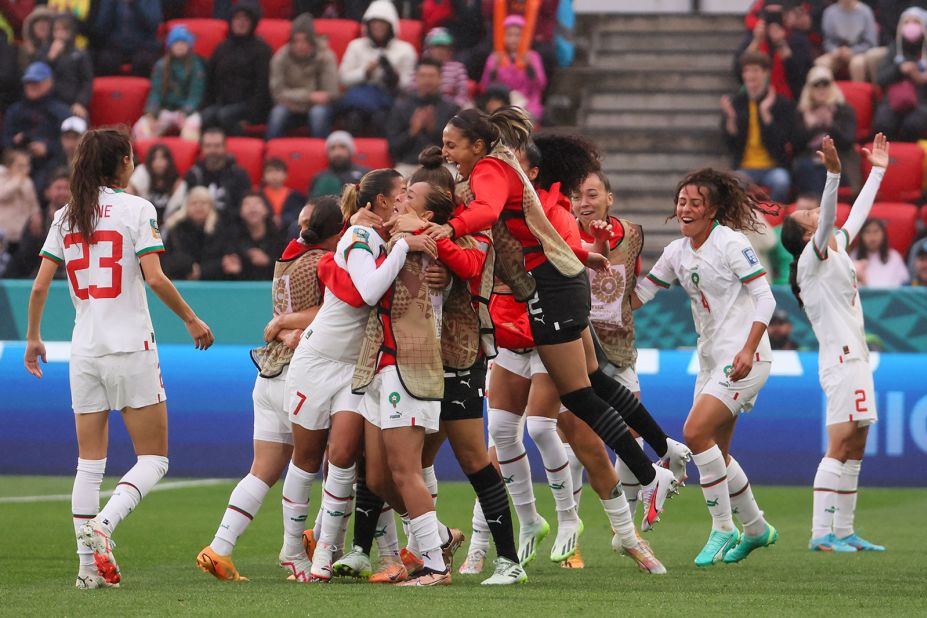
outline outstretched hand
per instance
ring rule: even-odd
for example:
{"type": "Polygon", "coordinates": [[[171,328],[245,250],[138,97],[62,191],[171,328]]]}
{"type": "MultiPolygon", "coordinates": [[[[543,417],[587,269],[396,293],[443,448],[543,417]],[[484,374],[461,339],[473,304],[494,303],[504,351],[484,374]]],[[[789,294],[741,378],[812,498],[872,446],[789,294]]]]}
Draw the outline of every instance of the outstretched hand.
{"type": "Polygon", "coordinates": [[[877,133],[872,144],[872,149],[863,148],[862,151],[872,166],[886,168],[889,164],[889,142],[883,133],[877,133]]]}
{"type": "Polygon", "coordinates": [[[823,137],[820,151],[816,151],[820,160],[825,166],[828,172],[838,174],[841,172],[841,162],[832,138],[828,135],[823,137]]]}

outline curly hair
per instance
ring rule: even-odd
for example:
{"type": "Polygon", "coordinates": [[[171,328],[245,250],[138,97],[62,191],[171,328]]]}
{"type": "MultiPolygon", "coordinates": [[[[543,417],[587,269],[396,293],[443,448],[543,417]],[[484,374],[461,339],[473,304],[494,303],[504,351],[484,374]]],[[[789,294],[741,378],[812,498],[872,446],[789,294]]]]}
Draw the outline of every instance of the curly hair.
{"type": "Polygon", "coordinates": [[[667,221],[676,218],[675,207],[680,191],[685,187],[691,185],[698,187],[699,194],[705,199],[708,206],[716,209],[714,218],[718,223],[739,231],[761,232],[759,219],[755,216],[755,212],[777,216],[782,206],[768,200],[766,195],[755,185],[744,186],[742,179],[734,174],[709,168],[705,168],[688,174],[677,183],[674,195],[674,212],[667,217],[667,221]]]}
{"type": "Polygon", "coordinates": [[[569,196],[578,189],[586,177],[600,169],[600,155],[595,145],[582,136],[571,134],[542,133],[535,136],[533,140],[542,155],[537,182],[538,187],[547,190],[556,182],[561,182],[561,194],[569,196]]]}

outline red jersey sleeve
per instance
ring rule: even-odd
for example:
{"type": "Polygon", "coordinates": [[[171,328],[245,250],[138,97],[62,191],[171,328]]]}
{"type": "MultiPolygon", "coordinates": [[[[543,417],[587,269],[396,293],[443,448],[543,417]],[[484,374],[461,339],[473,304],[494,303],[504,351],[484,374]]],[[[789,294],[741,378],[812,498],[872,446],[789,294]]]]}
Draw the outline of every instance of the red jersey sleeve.
{"type": "Polygon", "coordinates": [[[589,255],[589,251],[583,248],[579,227],[576,220],[568,210],[560,205],[556,203],[546,211],[548,218],[555,229],[571,248],[578,259],[585,264],[589,255]]]}
{"type": "Polygon", "coordinates": [[[449,239],[442,239],[437,242],[439,260],[445,264],[453,274],[460,278],[468,281],[481,276],[486,257],[486,251],[488,247],[488,240],[483,235],[473,236],[480,246],[470,249],[463,249],[449,239]]]}
{"type": "Polygon", "coordinates": [[[474,200],[456,216],[449,221],[449,225],[453,228],[455,237],[461,236],[489,229],[497,222],[508,198],[509,188],[509,182],[504,168],[506,164],[494,159],[486,157],[475,165],[470,177],[470,188],[474,196],[474,200]]]}

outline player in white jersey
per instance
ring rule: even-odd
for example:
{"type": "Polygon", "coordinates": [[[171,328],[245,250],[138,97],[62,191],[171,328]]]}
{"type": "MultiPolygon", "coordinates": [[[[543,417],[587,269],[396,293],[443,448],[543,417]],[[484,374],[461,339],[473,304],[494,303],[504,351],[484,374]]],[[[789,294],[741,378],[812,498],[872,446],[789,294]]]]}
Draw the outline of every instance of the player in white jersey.
{"type": "MultiPolygon", "coordinates": [[[[272,289],[274,316],[264,330],[265,346],[252,351],[251,356],[258,370],[252,396],[254,409],[253,460],[249,474],[241,480],[233,491],[212,542],[196,556],[197,566],[221,580],[245,581],[233,563],[231,555],[239,537],[246,531],[271,487],[279,480],[291,459],[293,447],[292,432],[285,396],[286,376],[293,351],[321,305],[322,291],[317,271],[320,260],[333,251],[341,235],[343,221],[338,200],[333,195],[312,199],[303,209],[298,218],[300,237],[291,241],[276,264],[272,289]]],[[[306,581],[309,576],[309,561],[299,559],[303,551],[303,536],[307,505],[296,504],[282,500],[284,542],[279,557],[279,565],[287,570],[291,579],[306,581]]],[[[310,492],[312,479],[298,469],[287,475],[287,486],[298,491],[310,492]]]]}
{"type": "Polygon", "coordinates": [[[83,589],[119,585],[120,572],[113,553],[112,532],[164,475],[168,469],[166,399],[144,285],[146,281],[154,293],[184,322],[198,349],[210,348],[214,339],[209,327],[196,316],[161,270],[159,253],[164,251],[153,204],[122,191],[134,169],[132,151],[128,136],[114,129],[88,131],[78,145],[71,180],[71,203],[57,212],[41,252],[43,261],[33,286],[29,305],[25,367],[31,374],[41,378],[46,352],[40,333],[41,319],[52,279],[59,265],[65,266],[76,317],[71,343],[70,384],[79,451],[78,465],[72,495],[72,511],[80,564],[76,587],[83,589]],[[102,511],[99,507],[99,492],[105,469],[108,437],[108,415],[111,410],[120,410],[139,461],[123,477],[102,511]]]}
{"type": "Polygon", "coordinates": [[[825,138],[821,155],[829,171],[820,209],[795,212],[783,222],[782,243],[794,257],[790,280],[796,297],[805,310],[819,343],[819,377],[826,399],[827,450],[818,467],[814,482],[811,550],[836,552],[881,551],[885,549],[858,536],[853,529],[860,469],[870,425],[877,420],[876,401],[854,264],[847,251],[867,219],[889,161],[888,144],[883,134],[877,134],[871,152],[863,150],[872,165],[872,171],[857,199],[843,228],[834,229],[841,164],[831,139],[825,138]]]}
{"type": "Polygon", "coordinates": [[[700,369],[696,383],[694,402],[684,426],[684,436],[700,474],[700,482],[713,522],[708,542],[695,560],[697,566],[708,566],[720,561],[738,562],[754,549],[775,543],[779,533],[766,522],[753,497],[746,475],[729,451],[735,425],[741,413],[750,411],[770,372],[772,355],[766,329],[776,305],[763,268],[747,238],[739,230],[755,228],[754,211],[761,207],[745,192],[735,176],[706,168],[688,175],[678,184],[675,214],[684,237],[669,244],[651,271],[638,282],[632,304],[635,308],[652,299],[656,292],[677,281],[690,297],[692,313],[698,338],[697,351],[700,369]],[[738,533],[731,514],[736,513],[744,526],[743,534],[738,533]]]}

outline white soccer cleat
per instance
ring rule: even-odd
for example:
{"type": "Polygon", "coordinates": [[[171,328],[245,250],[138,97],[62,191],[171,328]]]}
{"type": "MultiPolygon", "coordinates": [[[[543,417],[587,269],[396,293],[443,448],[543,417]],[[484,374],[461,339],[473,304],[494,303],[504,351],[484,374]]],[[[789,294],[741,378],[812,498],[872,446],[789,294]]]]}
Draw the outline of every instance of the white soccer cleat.
{"type": "Polygon", "coordinates": [[[95,519],[91,519],[80,527],[78,533],[78,540],[93,551],[98,574],[102,576],[108,584],[118,584],[121,580],[121,574],[113,552],[115,544],[99,523],[95,519]]]}
{"type": "Polygon", "coordinates": [[[118,588],[120,584],[108,584],[105,580],[98,572],[95,566],[81,566],[75,582],[75,587],[82,590],[104,588],[118,588]]]}
{"type": "Polygon", "coordinates": [[[305,553],[298,556],[286,556],[282,550],[278,557],[278,563],[281,568],[288,572],[288,580],[300,582],[309,582],[311,578],[311,561],[305,553]]]}
{"type": "Polygon", "coordinates": [[[519,531],[519,540],[518,555],[521,566],[526,566],[536,557],[537,549],[540,544],[550,531],[550,527],[547,521],[539,515],[534,523],[521,527],[519,531]]]}
{"type": "Polygon", "coordinates": [[[523,567],[519,564],[503,557],[498,557],[494,562],[494,574],[490,577],[482,582],[481,585],[510,585],[523,583],[527,583],[527,575],[523,567]]]}
{"type": "Polygon", "coordinates": [[[676,480],[672,472],[667,469],[654,464],[654,468],[656,475],[654,479],[650,484],[643,487],[640,500],[644,508],[644,515],[641,525],[641,531],[651,530],[659,519],[664,507],[665,502],[671,495],[678,493],[676,480]]]}
{"type": "Polygon", "coordinates": [[[480,574],[483,570],[486,554],[485,550],[475,549],[469,551],[464,562],[460,567],[458,571],[461,574],[480,574]]]}
{"type": "Polygon", "coordinates": [[[667,437],[666,443],[667,447],[667,453],[661,458],[660,465],[670,470],[679,485],[684,485],[687,478],[687,464],[692,458],[692,452],[686,445],[667,437]]]}
{"type": "Polygon", "coordinates": [[[648,542],[642,539],[637,539],[636,544],[630,547],[623,546],[620,539],[616,533],[611,542],[613,550],[628,556],[636,563],[641,571],[652,574],[666,574],[666,568],[655,556],[648,542]]]}
{"type": "Polygon", "coordinates": [[[550,558],[552,562],[559,563],[568,559],[574,555],[578,546],[578,542],[579,536],[584,532],[584,525],[581,519],[577,517],[575,520],[558,524],[558,531],[550,553],[550,558]]]}
{"type": "Polygon", "coordinates": [[[369,556],[358,546],[354,546],[352,550],[336,561],[332,566],[332,570],[334,575],[345,577],[364,578],[369,578],[373,572],[369,556]]]}
{"type": "Polygon", "coordinates": [[[329,582],[332,577],[332,546],[326,546],[322,543],[317,543],[311,565],[309,582],[329,582]]]}

